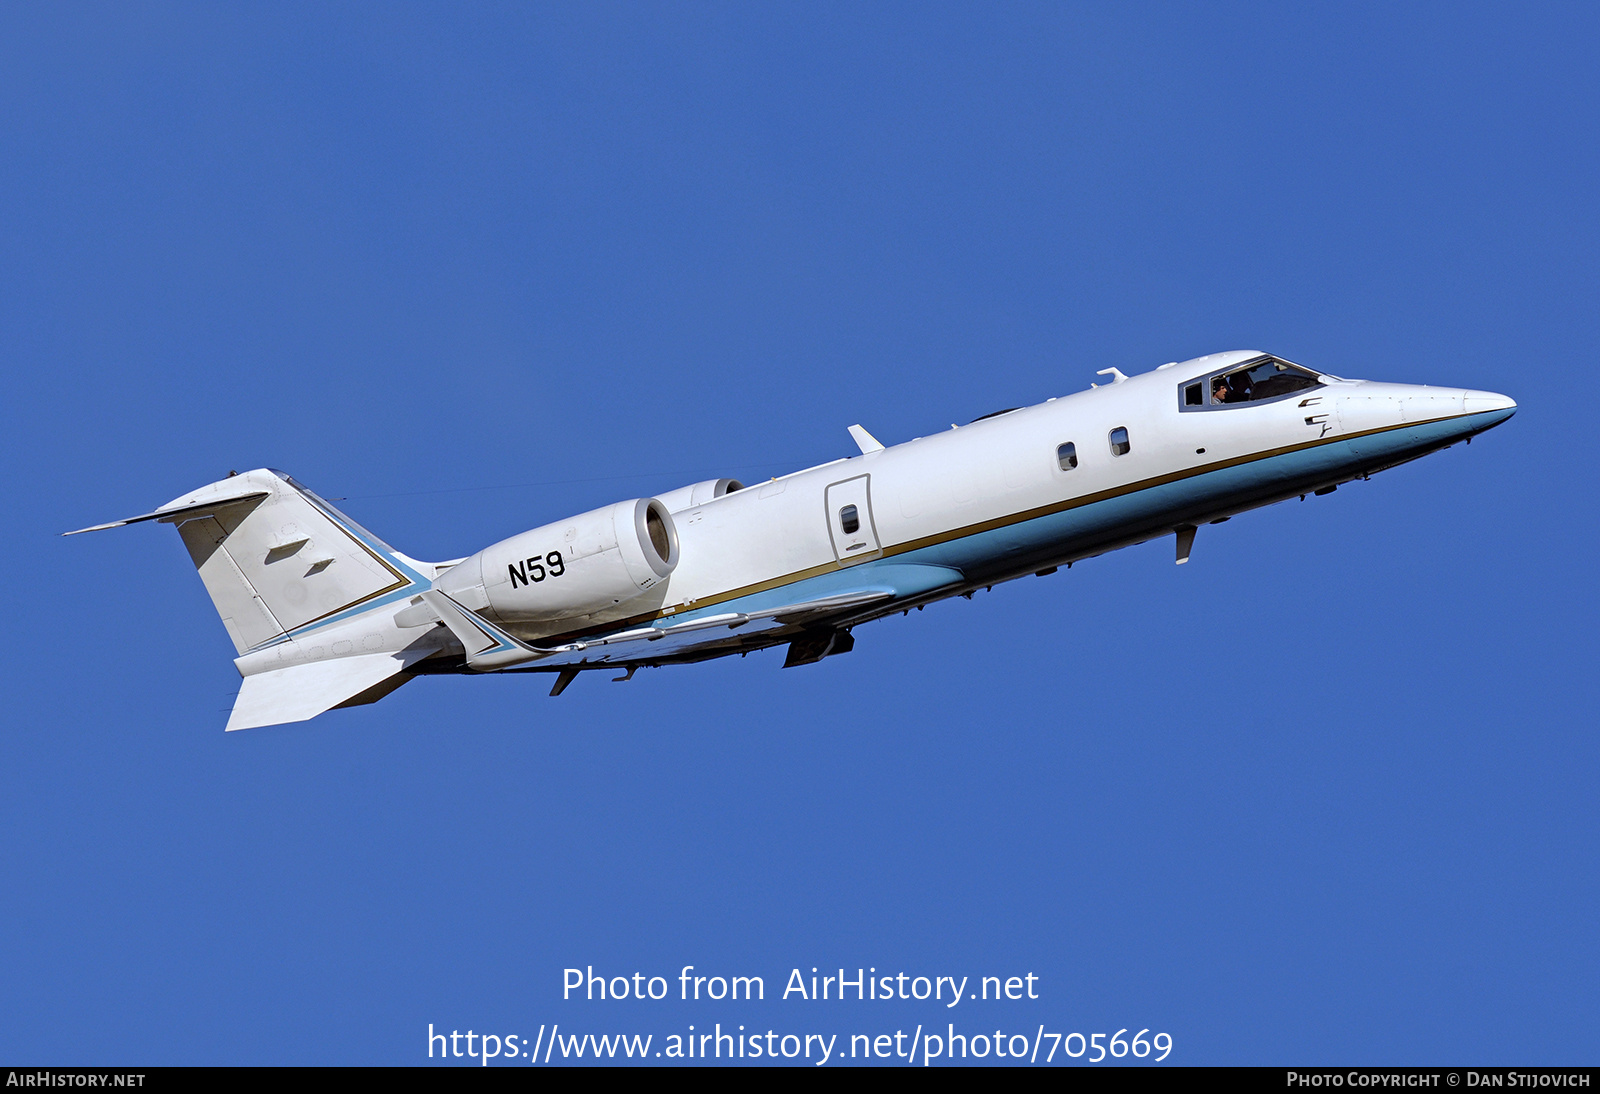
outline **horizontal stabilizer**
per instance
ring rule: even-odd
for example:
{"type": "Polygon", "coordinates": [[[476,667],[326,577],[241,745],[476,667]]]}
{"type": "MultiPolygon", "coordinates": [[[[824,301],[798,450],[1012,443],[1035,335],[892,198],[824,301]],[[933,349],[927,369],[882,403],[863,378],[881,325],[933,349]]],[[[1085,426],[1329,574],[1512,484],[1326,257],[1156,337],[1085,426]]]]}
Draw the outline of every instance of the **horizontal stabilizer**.
{"type": "Polygon", "coordinates": [[[386,653],[348,657],[288,667],[245,677],[226,729],[231,731],[307,720],[376,688],[404,670],[408,660],[386,653]]]}
{"type": "Polygon", "coordinates": [[[244,501],[268,497],[268,491],[255,490],[249,492],[205,501],[196,504],[180,505],[159,509],[150,513],[62,533],[66,536],[101,530],[106,530],[151,520],[172,520],[180,516],[198,516],[244,501]]]}

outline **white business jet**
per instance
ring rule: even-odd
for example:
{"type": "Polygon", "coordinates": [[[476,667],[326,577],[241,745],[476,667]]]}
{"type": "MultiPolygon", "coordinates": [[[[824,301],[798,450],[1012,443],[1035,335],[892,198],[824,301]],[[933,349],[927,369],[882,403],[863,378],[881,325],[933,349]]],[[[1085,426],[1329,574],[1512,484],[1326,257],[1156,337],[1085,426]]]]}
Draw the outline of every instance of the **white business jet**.
{"type": "Polygon", "coordinates": [[[307,720],[330,709],[373,702],[420,674],[551,671],[556,696],[584,669],[664,666],[787,644],[786,668],[850,651],[858,624],[1162,536],[1175,537],[1177,563],[1187,562],[1198,527],[1270,503],[1316,494],[1465,440],[1511,418],[1517,405],[1507,396],[1481,391],[1345,380],[1254,351],[1235,351],[1174,363],[1131,378],[1109,368],[1110,382],[1032,407],[1001,411],[945,432],[886,447],[859,425],[849,427],[861,454],[748,486],[719,478],[555,521],[451,562],[421,563],[389,546],[290,477],[269,468],[231,475],[142,515],[80,532],[151,520],[175,524],[239,654],[235,662],[244,680],[227,726],[230,730],[307,720]]]}

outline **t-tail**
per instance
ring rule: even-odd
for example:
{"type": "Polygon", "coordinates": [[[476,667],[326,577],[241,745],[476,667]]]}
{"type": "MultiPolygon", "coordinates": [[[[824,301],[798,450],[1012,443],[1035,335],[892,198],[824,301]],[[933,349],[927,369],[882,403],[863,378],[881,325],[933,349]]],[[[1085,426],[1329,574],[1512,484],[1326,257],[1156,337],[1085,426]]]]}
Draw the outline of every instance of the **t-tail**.
{"type": "Polygon", "coordinates": [[[239,655],[235,663],[244,679],[226,729],[233,730],[306,720],[332,708],[373,703],[412,678],[407,669],[443,648],[438,628],[399,627],[393,616],[408,600],[428,590],[443,566],[420,562],[398,552],[286,474],[267,468],[228,476],[146,514],[65,534],[102,530],[152,520],[175,525],[239,655]]]}

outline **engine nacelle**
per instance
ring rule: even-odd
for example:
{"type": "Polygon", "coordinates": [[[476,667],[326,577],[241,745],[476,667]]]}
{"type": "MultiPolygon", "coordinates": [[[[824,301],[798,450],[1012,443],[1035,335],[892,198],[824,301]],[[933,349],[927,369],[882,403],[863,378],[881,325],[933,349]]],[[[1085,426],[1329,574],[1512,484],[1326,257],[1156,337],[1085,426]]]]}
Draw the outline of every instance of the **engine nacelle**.
{"type": "Polygon", "coordinates": [[[742,489],[744,484],[735,479],[721,478],[697,483],[657,495],[657,500],[661,501],[669,513],[678,513],[733,492],[742,489]]]}
{"type": "Polygon", "coordinates": [[[669,576],[679,561],[679,539],[668,508],[655,498],[644,498],[622,502],[521,533],[470,556],[440,576],[435,586],[463,605],[504,623],[556,620],[596,613],[637,598],[669,576]]]}

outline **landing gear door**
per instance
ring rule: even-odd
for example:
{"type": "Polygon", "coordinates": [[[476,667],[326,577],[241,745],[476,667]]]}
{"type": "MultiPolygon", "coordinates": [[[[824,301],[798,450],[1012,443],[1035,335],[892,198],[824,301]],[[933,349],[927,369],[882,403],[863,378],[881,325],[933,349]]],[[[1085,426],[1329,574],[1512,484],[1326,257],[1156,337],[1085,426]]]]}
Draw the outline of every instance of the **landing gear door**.
{"type": "Polygon", "coordinates": [[[870,475],[864,475],[827,486],[826,503],[831,542],[837,559],[843,566],[882,556],[882,551],[871,509],[870,498],[870,475]]]}

